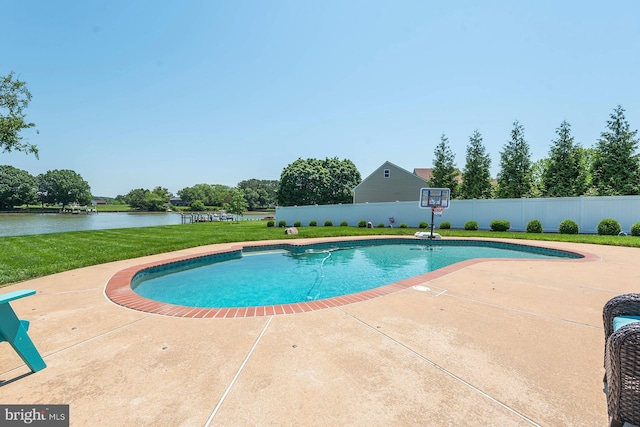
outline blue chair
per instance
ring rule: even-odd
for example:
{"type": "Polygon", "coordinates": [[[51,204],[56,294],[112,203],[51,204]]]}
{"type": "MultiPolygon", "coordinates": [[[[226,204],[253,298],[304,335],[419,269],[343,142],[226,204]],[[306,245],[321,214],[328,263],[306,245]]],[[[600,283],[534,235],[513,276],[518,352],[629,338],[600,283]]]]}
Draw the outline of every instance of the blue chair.
{"type": "Polygon", "coordinates": [[[43,369],[47,366],[27,333],[29,326],[29,322],[25,320],[20,320],[8,302],[35,294],[36,290],[20,290],[0,295],[0,342],[7,341],[14,349],[30,369],[33,373],[43,369]]]}

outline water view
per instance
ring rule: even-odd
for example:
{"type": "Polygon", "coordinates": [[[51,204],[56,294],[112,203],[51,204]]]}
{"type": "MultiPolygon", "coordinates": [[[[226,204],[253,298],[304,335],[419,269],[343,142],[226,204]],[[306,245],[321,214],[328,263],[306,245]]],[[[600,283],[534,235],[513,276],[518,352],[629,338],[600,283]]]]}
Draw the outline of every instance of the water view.
{"type": "MultiPolygon", "coordinates": [[[[181,224],[182,218],[180,213],[127,213],[71,214],[30,214],[16,213],[0,214],[0,237],[76,231],[142,227],[181,224]]],[[[240,219],[260,219],[264,215],[245,215],[240,219]]]]}

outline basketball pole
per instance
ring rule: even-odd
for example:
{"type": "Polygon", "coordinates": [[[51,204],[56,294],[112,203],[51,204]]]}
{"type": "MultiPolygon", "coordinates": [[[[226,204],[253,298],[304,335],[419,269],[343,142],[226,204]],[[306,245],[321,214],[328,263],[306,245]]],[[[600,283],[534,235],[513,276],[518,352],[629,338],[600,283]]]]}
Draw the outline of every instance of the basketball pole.
{"type": "Polygon", "coordinates": [[[434,236],[433,237],[434,225],[434,217],[435,215],[433,207],[431,209],[432,214],[431,217],[431,229],[429,239],[432,240],[434,236]]]}

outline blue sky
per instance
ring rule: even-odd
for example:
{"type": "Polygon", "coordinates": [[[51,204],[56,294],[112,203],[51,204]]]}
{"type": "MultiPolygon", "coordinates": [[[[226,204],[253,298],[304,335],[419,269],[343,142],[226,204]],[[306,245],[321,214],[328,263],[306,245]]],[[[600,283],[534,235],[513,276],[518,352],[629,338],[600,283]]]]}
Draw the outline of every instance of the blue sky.
{"type": "Polygon", "coordinates": [[[34,95],[26,114],[40,132],[27,131],[22,134],[40,149],[40,160],[22,153],[0,153],[0,164],[9,164],[36,175],[54,169],[73,169],[90,183],[94,196],[113,196],[138,188],[166,187],[172,192],[200,183],[235,185],[246,178],[278,179],[283,169],[298,158],[335,157],[352,160],[364,178],[387,160],[408,170],[432,166],[435,147],[444,133],[462,169],[469,137],[477,128],[492,159],[492,175],[499,171],[500,152],[509,138],[515,119],[523,125],[534,161],[547,156],[557,126],[567,119],[577,142],[588,148],[596,143],[615,105],[622,105],[632,129],[640,128],[640,3],[635,0],[589,1],[324,1],[110,1],[20,0],[2,6],[0,76],[14,71],[34,95]]]}

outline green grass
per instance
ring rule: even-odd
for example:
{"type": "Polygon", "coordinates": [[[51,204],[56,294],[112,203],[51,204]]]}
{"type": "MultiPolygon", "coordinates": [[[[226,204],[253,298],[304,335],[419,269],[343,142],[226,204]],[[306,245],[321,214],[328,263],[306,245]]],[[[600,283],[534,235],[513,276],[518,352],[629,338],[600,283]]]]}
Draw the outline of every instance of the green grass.
{"type": "Polygon", "coordinates": [[[91,207],[95,209],[99,212],[128,212],[132,211],[130,205],[124,204],[110,204],[106,205],[99,205],[93,206],[91,207]]]}
{"type": "MultiPolygon", "coordinates": [[[[285,235],[282,228],[266,227],[266,221],[242,221],[238,223],[216,222],[150,227],[74,232],[5,237],[0,237],[0,286],[73,269],[114,261],[161,253],[209,244],[253,240],[264,240],[343,236],[386,235],[413,235],[417,229],[407,228],[377,228],[371,229],[351,227],[299,227],[299,235],[285,235]]],[[[524,233],[452,230],[437,230],[445,237],[478,237],[482,238],[497,237],[511,239],[523,239],[640,247],[640,239],[633,237],[586,235],[534,234],[524,233]]]]}
{"type": "Polygon", "coordinates": [[[577,234],[571,235],[567,234],[547,233],[506,232],[482,231],[448,230],[437,230],[442,236],[457,237],[501,238],[512,239],[520,239],[546,241],[567,242],[604,245],[632,247],[640,247],[640,238],[629,236],[603,236],[591,234],[577,234]]]}

